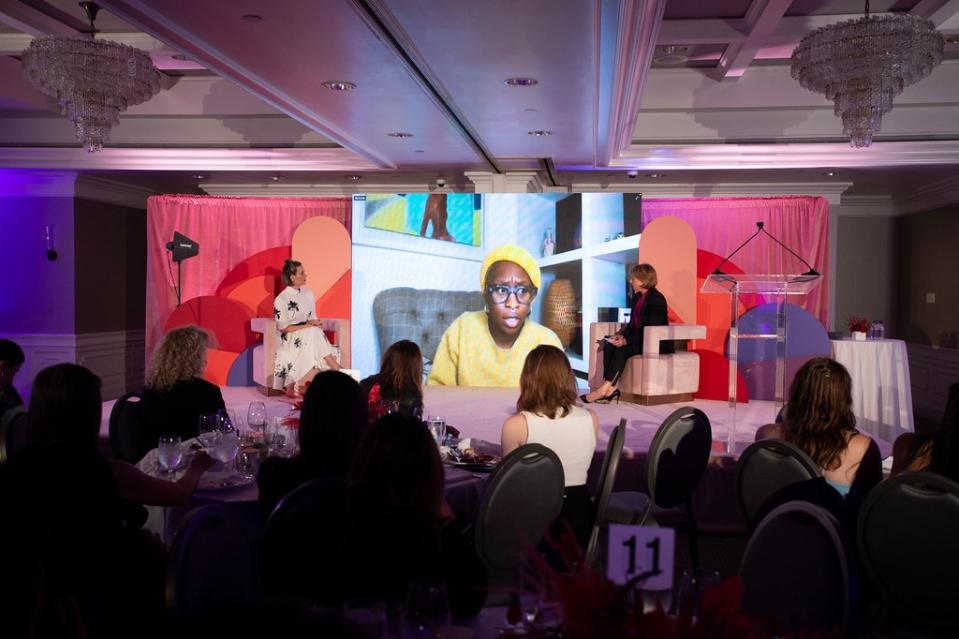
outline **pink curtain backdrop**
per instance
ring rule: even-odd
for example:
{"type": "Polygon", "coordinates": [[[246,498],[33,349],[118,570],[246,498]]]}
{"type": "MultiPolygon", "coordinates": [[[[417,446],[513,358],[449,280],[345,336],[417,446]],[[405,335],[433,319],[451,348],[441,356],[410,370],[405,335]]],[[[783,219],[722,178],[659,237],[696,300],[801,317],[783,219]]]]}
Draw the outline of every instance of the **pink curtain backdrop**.
{"type": "MultiPolygon", "coordinates": [[[[822,197],[800,196],[763,198],[644,199],[642,206],[643,225],[663,215],[677,216],[688,222],[695,231],[698,248],[726,257],[756,231],[756,222],[764,222],[765,230],[798,254],[822,275],[819,285],[806,296],[789,301],[806,309],[824,325],[828,326],[829,236],[829,203],[822,197]]],[[[807,269],[801,262],[761,233],[730,260],[747,273],[804,273],[807,269]]]]}
{"type": "Polygon", "coordinates": [[[246,258],[262,250],[291,244],[293,232],[300,223],[314,216],[328,216],[340,221],[351,232],[351,198],[243,198],[200,196],[165,195],[149,197],[147,207],[147,249],[146,352],[148,360],[163,333],[163,328],[168,316],[176,308],[176,265],[171,262],[166,246],[175,230],[197,242],[200,248],[200,255],[182,262],[183,273],[181,299],[185,301],[198,296],[215,294],[217,286],[227,273],[246,258]]]}

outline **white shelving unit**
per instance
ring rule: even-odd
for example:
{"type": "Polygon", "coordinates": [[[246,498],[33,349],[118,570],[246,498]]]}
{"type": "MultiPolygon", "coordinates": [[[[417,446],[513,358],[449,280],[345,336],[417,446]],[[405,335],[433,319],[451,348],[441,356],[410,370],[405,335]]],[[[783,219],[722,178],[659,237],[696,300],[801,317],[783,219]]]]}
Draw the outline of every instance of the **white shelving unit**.
{"type": "MultiPolygon", "coordinates": [[[[638,261],[639,234],[618,238],[618,234],[623,232],[623,207],[621,194],[599,194],[582,194],[581,219],[579,223],[580,247],[538,259],[538,264],[542,270],[543,280],[540,296],[541,301],[552,282],[559,278],[570,279],[576,292],[582,319],[582,327],[578,344],[574,343],[567,350],[573,370],[588,372],[589,336],[589,324],[597,321],[597,308],[602,307],[622,307],[626,305],[626,278],[628,265],[638,261]]],[[[558,244],[555,207],[543,207],[521,216],[519,223],[520,243],[534,255],[542,255],[542,244],[547,228],[551,229],[558,244]]],[[[542,302],[534,307],[534,319],[542,323],[542,302]]],[[[571,238],[566,238],[566,244],[572,243],[571,238]]]]}

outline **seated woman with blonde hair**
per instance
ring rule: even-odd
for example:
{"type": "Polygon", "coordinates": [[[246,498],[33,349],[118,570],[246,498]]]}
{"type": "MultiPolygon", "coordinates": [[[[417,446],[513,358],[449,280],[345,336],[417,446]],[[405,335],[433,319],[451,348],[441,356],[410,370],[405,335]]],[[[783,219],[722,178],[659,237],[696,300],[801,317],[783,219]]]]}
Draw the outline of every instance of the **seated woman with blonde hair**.
{"type": "Polygon", "coordinates": [[[527,357],[520,378],[520,396],[517,402],[517,413],[507,419],[502,428],[501,443],[504,456],[526,443],[542,444],[555,452],[563,465],[566,488],[561,518],[569,522],[580,543],[585,546],[593,521],[592,503],[586,486],[587,472],[592,461],[599,429],[598,417],[593,411],[576,405],[577,396],[574,375],[565,353],[554,346],[542,345],[533,349],[527,357]]]}
{"type": "Polygon", "coordinates": [[[814,357],[807,362],[797,372],[790,388],[787,415],[782,423],[765,425],[757,431],[756,439],[779,438],[795,445],[807,453],[821,469],[825,482],[846,499],[853,496],[860,500],[881,478],[881,458],[877,445],[869,436],[859,433],[855,428],[856,418],[852,411],[851,377],[843,365],[827,357],[814,357]]]}
{"type": "Polygon", "coordinates": [[[210,341],[209,333],[193,325],[170,330],[164,337],[152,358],[140,404],[140,425],[139,448],[143,454],[157,446],[159,436],[180,436],[183,441],[197,436],[199,415],[211,414],[226,408],[219,386],[200,378],[207,363],[207,351],[210,341]]]}

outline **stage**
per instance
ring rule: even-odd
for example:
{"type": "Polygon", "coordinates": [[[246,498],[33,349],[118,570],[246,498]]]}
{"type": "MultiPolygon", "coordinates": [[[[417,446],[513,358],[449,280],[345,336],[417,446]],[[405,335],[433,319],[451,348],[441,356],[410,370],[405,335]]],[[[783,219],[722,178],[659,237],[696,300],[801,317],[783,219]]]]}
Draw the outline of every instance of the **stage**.
{"type": "MultiPolygon", "coordinates": [[[[644,406],[626,403],[588,406],[599,415],[600,432],[594,459],[589,472],[589,486],[595,490],[602,460],[612,429],[625,417],[627,425],[626,440],[614,490],[646,490],[646,454],[658,427],[667,416],[680,406],[692,405],[704,412],[710,419],[715,451],[721,451],[733,426],[734,414],[726,401],[699,400],[691,403],[644,406]]],[[[426,415],[441,415],[450,424],[459,429],[462,437],[476,438],[498,445],[501,427],[506,418],[514,412],[519,389],[497,388],[433,387],[423,389],[426,415]]],[[[694,495],[694,504],[701,528],[705,531],[742,533],[747,528],[740,514],[736,493],[736,462],[734,457],[715,452],[694,495]]],[[[774,402],[752,401],[735,406],[735,449],[738,454],[753,442],[756,430],[762,425],[773,421],[777,411],[774,402]]],[[[250,401],[265,401],[269,416],[281,416],[290,413],[290,401],[282,396],[267,397],[255,388],[223,386],[221,391],[228,408],[237,410],[243,422],[250,401]]],[[[109,417],[114,401],[104,402],[100,437],[109,440],[109,417]]],[[[875,439],[884,458],[891,456],[892,442],[875,439]]]]}

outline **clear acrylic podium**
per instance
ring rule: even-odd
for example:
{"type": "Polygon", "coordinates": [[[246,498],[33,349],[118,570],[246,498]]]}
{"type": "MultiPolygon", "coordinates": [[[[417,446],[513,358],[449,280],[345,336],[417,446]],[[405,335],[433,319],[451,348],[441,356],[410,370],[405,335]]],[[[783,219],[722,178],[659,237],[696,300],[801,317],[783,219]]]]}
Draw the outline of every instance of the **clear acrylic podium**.
{"type": "Polygon", "coordinates": [[[765,339],[776,340],[775,397],[776,410],[780,410],[785,400],[786,321],[785,306],[788,296],[805,295],[819,283],[821,275],[811,271],[804,274],[730,274],[715,272],[706,279],[701,289],[701,293],[721,293],[730,295],[730,327],[728,347],[729,370],[728,377],[728,400],[731,413],[731,424],[725,451],[731,455],[736,455],[736,421],[738,346],[738,339],[765,339]],[[743,294],[758,294],[776,299],[776,333],[740,334],[738,324],[739,310],[739,297],[743,294]]]}

